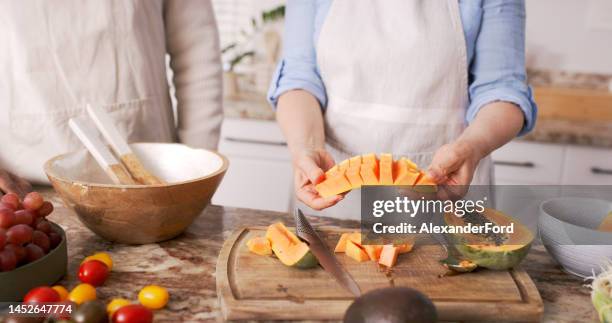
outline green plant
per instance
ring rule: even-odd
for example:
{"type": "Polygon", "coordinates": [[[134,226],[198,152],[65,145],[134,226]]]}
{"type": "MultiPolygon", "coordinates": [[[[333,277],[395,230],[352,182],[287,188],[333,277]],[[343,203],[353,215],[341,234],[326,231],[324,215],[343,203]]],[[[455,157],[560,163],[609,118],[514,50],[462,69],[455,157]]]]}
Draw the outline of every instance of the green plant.
{"type": "Polygon", "coordinates": [[[258,22],[256,18],[251,18],[251,25],[252,29],[249,33],[245,30],[241,30],[241,34],[245,39],[242,43],[236,42],[231,43],[221,49],[221,55],[230,57],[226,59],[227,63],[226,70],[233,71],[235,67],[248,57],[253,57],[255,54],[255,50],[245,49],[245,43],[252,39],[254,35],[262,29],[265,24],[274,22],[284,18],[285,14],[285,5],[281,5],[261,13],[261,22],[258,22]]]}

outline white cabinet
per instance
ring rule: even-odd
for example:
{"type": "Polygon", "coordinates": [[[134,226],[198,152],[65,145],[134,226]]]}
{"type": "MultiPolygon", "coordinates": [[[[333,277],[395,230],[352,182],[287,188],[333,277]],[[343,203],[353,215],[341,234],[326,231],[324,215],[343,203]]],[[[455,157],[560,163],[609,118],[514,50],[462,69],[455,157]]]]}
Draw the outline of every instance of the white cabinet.
{"type": "Polygon", "coordinates": [[[612,185],[612,149],[584,147],[580,146],[539,143],[519,141],[514,141],[496,150],[492,155],[495,165],[495,179],[497,185],[517,184],[522,185],[612,185]]]}
{"type": "Polygon", "coordinates": [[[565,157],[564,164],[564,170],[562,180],[562,184],[575,185],[608,185],[612,184],[612,149],[598,149],[575,146],[568,146],[565,157]]]}
{"type": "Polygon", "coordinates": [[[229,159],[229,168],[219,188],[213,197],[212,203],[220,205],[277,211],[284,212],[288,211],[292,195],[292,169],[289,153],[278,125],[273,121],[268,121],[244,119],[225,119],[222,129],[219,151],[229,159]]]}
{"type": "Polygon", "coordinates": [[[546,185],[559,184],[562,172],[562,163],[565,150],[564,146],[558,145],[537,143],[516,141],[508,144],[493,152],[492,156],[495,166],[495,176],[496,184],[500,185],[507,184],[519,184],[523,185],[534,184],[546,185]]]}

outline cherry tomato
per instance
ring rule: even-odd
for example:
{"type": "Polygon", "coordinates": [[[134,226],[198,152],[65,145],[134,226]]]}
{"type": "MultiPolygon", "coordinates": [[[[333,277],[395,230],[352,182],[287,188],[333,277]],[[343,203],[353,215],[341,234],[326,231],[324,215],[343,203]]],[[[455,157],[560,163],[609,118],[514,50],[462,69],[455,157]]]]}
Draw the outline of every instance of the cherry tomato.
{"type": "Polygon", "coordinates": [[[78,276],[80,281],[94,286],[101,286],[107,279],[109,274],[109,270],[107,266],[102,262],[98,260],[92,260],[82,263],[79,269],[78,276]]]}
{"type": "Polygon", "coordinates": [[[97,299],[95,287],[86,283],[75,286],[69,294],[68,299],[69,300],[79,305],[87,301],[93,300],[97,299]]]}
{"type": "Polygon", "coordinates": [[[131,304],[131,301],[123,298],[115,298],[110,301],[106,308],[108,314],[111,316],[120,308],[131,304]]]}
{"type": "Polygon", "coordinates": [[[141,305],[135,304],[124,306],[117,310],[113,315],[112,319],[113,323],[149,323],[153,322],[153,312],[145,307],[141,305]]]}
{"type": "Polygon", "coordinates": [[[44,286],[40,286],[42,287],[37,287],[31,290],[25,295],[24,299],[24,303],[52,303],[57,302],[61,300],[60,295],[57,291],[50,287],[44,286]]]}
{"type": "Polygon", "coordinates": [[[169,295],[168,291],[164,288],[156,285],[145,286],[138,294],[138,298],[141,304],[146,307],[154,310],[162,308],[168,303],[169,295]]]}
{"type": "Polygon", "coordinates": [[[91,256],[86,257],[82,262],[81,264],[91,260],[97,260],[102,262],[107,266],[109,270],[112,270],[113,266],[113,262],[111,256],[107,253],[103,252],[99,252],[91,256]]]}
{"type": "Polygon", "coordinates": [[[64,301],[68,299],[69,292],[68,291],[66,288],[60,285],[56,285],[51,288],[53,289],[58,293],[60,297],[60,301],[64,301]]]}

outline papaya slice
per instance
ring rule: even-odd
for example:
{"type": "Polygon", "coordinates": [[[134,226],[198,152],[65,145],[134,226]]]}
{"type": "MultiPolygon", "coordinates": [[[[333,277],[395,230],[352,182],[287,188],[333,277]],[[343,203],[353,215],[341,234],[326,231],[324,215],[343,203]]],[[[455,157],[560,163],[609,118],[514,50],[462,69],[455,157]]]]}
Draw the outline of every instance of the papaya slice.
{"type": "Polygon", "coordinates": [[[364,245],[363,248],[366,252],[371,261],[378,261],[380,257],[381,252],[384,246],[380,245],[364,245]]]}
{"type": "Polygon", "coordinates": [[[406,243],[402,244],[397,244],[394,246],[398,248],[398,253],[400,254],[407,253],[411,251],[412,251],[414,244],[412,243],[406,243]]]}
{"type": "Polygon", "coordinates": [[[601,223],[598,228],[599,231],[610,232],[612,232],[612,212],[610,212],[607,216],[601,223]]]}
{"type": "Polygon", "coordinates": [[[397,258],[399,254],[399,249],[393,245],[384,245],[381,251],[380,256],[378,263],[387,267],[392,267],[396,264],[397,258]]]}
{"type": "Polygon", "coordinates": [[[352,188],[351,184],[345,175],[347,170],[338,168],[331,176],[324,181],[314,186],[322,197],[327,197],[337,195],[351,190],[352,188]]]}
{"type": "Polygon", "coordinates": [[[334,252],[339,253],[345,252],[346,248],[346,244],[348,240],[350,233],[342,233],[342,234],[334,250],[334,252]]]}
{"type": "Polygon", "coordinates": [[[395,185],[406,185],[413,186],[417,182],[421,175],[418,171],[410,166],[412,162],[410,162],[406,159],[402,158],[395,163],[396,172],[396,176],[394,182],[395,185]]]}
{"type": "Polygon", "coordinates": [[[367,253],[363,248],[352,241],[351,240],[347,240],[345,253],[350,257],[359,262],[362,262],[370,260],[370,259],[367,253]]]}
{"type": "Polygon", "coordinates": [[[248,249],[255,254],[265,256],[272,255],[272,250],[270,242],[267,238],[258,236],[259,237],[254,237],[248,240],[246,244],[247,244],[248,249]]]}
{"type": "Polygon", "coordinates": [[[377,159],[375,154],[368,154],[362,156],[362,165],[360,169],[360,174],[363,180],[364,185],[379,185],[379,163],[377,159]]]}
{"type": "Polygon", "coordinates": [[[300,240],[296,235],[285,227],[283,223],[279,222],[269,226],[266,232],[266,237],[270,242],[273,253],[284,265],[301,269],[306,269],[315,267],[318,265],[318,261],[309,249],[308,245],[300,240]]]}
{"type": "Polygon", "coordinates": [[[379,179],[380,185],[393,185],[393,158],[391,154],[384,153],[380,155],[379,168],[380,166],[379,175],[379,179]]]}
{"type": "Polygon", "coordinates": [[[450,226],[466,226],[469,222],[473,225],[484,225],[490,221],[493,225],[504,226],[514,225],[513,233],[497,233],[483,234],[461,233],[448,233],[450,239],[454,244],[456,249],[467,259],[482,267],[497,270],[505,270],[516,266],[525,258],[532,244],[534,237],[530,230],[518,221],[510,217],[495,209],[485,208],[483,213],[473,213],[467,214],[462,217],[458,217],[451,213],[444,214],[444,223],[450,226]]]}

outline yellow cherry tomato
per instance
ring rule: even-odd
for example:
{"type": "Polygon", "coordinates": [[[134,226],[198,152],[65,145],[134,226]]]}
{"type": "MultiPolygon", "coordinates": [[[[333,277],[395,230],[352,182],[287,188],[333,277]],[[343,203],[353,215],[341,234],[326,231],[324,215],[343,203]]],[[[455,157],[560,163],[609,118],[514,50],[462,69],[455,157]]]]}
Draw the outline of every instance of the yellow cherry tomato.
{"type": "Polygon", "coordinates": [[[102,262],[108,267],[109,271],[112,270],[113,264],[113,262],[111,257],[108,253],[102,252],[100,252],[93,255],[86,257],[81,263],[81,264],[90,260],[97,260],[102,262]]]}
{"type": "Polygon", "coordinates": [[[145,287],[139,292],[138,297],[139,300],[142,305],[150,309],[160,309],[164,307],[168,303],[169,297],[168,291],[164,288],[159,286],[154,285],[150,285],[145,287]]]}
{"type": "Polygon", "coordinates": [[[110,317],[114,314],[115,310],[116,311],[122,307],[131,304],[131,301],[128,300],[123,298],[115,298],[110,301],[107,306],[106,309],[110,317]]]}
{"type": "Polygon", "coordinates": [[[94,300],[96,299],[96,291],[95,287],[89,284],[84,283],[76,286],[72,290],[69,294],[68,299],[69,300],[79,305],[87,301],[94,300]]]}
{"type": "Polygon", "coordinates": [[[68,299],[69,292],[68,291],[66,288],[60,285],[56,285],[51,288],[53,289],[58,293],[60,297],[60,301],[64,301],[68,299]]]}

